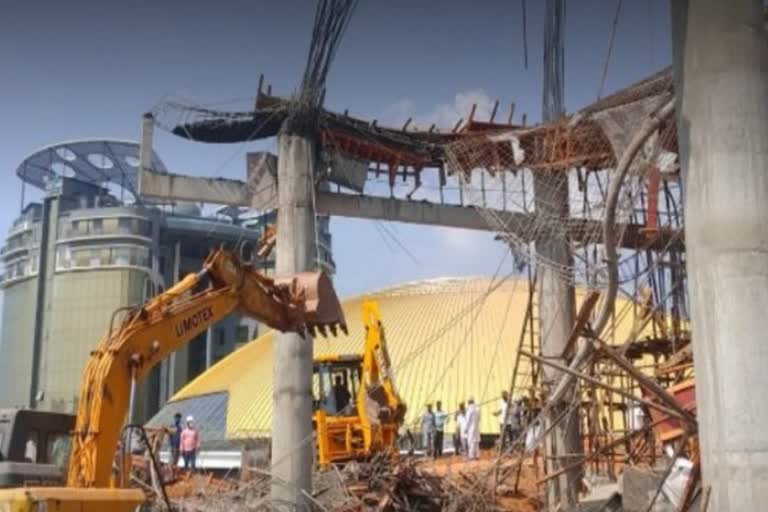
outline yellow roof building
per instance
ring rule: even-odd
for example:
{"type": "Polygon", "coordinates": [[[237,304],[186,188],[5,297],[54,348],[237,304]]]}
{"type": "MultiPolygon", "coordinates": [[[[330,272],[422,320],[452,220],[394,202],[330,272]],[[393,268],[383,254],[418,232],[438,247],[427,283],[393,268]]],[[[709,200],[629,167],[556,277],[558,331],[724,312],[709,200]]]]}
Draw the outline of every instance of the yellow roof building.
{"type": "MultiPolygon", "coordinates": [[[[498,433],[498,420],[492,413],[497,410],[500,393],[509,387],[526,311],[529,292],[527,280],[513,278],[494,282],[489,278],[444,278],[404,284],[342,301],[349,328],[349,336],[314,339],[314,355],[333,353],[358,353],[362,350],[364,333],[361,316],[361,304],[364,299],[374,299],[379,302],[398,390],[408,406],[406,424],[415,424],[427,403],[442,401],[444,410],[454,412],[458,403],[472,397],[482,405],[482,433],[498,433]]],[[[272,422],[272,379],[274,332],[270,331],[228,356],[179,391],[150,424],[169,423],[173,413],[193,414],[202,430],[204,439],[226,441],[269,436],[272,422]]],[[[617,316],[616,339],[623,340],[633,326],[632,314],[617,316]]],[[[585,294],[577,291],[577,305],[585,294]]],[[[527,360],[521,373],[527,373],[527,360]]]]}

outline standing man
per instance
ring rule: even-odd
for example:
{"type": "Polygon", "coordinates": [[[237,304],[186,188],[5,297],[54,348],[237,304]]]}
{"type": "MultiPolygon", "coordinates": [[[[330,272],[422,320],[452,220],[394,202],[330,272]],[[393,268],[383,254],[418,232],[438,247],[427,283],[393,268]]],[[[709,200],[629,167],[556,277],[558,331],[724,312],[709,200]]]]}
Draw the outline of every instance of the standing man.
{"type": "Polygon", "coordinates": [[[169,441],[171,458],[170,462],[171,466],[175,470],[178,466],[180,455],[180,439],[183,428],[182,421],[182,414],[178,412],[174,414],[174,420],[172,425],[167,429],[169,436],[169,441]]]}
{"type": "Polygon", "coordinates": [[[436,401],[436,410],[434,414],[435,420],[435,426],[434,445],[433,454],[435,458],[441,457],[443,455],[444,437],[444,429],[448,418],[448,414],[442,410],[442,405],[441,401],[436,401]]]}
{"type": "Polygon", "coordinates": [[[467,416],[467,433],[468,455],[468,460],[475,460],[479,459],[480,429],[480,410],[473,397],[470,397],[468,401],[467,416]]]}
{"type": "Polygon", "coordinates": [[[524,396],[522,399],[520,399],[518,415],[520,419],[521,429],[527,428],[529,423],[531,419],[531,410],[529,398],[524,396]]]}
{"type": "Polygon", "coordinates": [[[423,415],[421,421],[421,428],[424,447],[428,456],[432,455],[432,453],[434,446],[435,420],[435,416],[432,410],[432,404],[427,404],[425,413],[423,415]]]}
{"type": "Polygon", "coordinates": [[[510,444],[515,443],[521,435],[523,427],[522,424],[522,400],[516,400],[512,402],[511,407],[508,413],[508,423],[507,427],[509,431],[509,440],[510,444]]]}
{"type": "Polygon", "coordinates": [[[347,412],[346,410],[350,403],[351,399],[351,395],[341,376],[338,374],[335,378],[335,383],[333,387],[333,392],[336,405],[336,414],[343,414],[347,412]]]}
{"type": "Polygon", "coordinates": [[[458,407],[458,410],[455,415],[456,428],[454,435],[454,446],[456,455],[465,454],[467,453],[467,445],[466,441],[467,427],[467,423],[466,408],[464,402],[461,402],[458,407]]]}
{"type": "Polygon", "coordinates": [[[180,440],[180,448],[182,457],[183,457],[185,469],[192,470],[196,470],[196,462],[197,454],[200,448],[201,440],[199,432],[196,428],[194,422],[194,418],[191,416],[187,416],[186,421],[186,426],[181,433],[180,440]]]}
{"type": "Polygon", "coordinates": [[[493,415],[498,417],[499,423],[499,437],[501,450],[503,450],[510,437],[509,420],[509,408],[510,404],[508,392],[504,390],[501,393],[499,405],[499,409],[494,412],[493,415]]]}

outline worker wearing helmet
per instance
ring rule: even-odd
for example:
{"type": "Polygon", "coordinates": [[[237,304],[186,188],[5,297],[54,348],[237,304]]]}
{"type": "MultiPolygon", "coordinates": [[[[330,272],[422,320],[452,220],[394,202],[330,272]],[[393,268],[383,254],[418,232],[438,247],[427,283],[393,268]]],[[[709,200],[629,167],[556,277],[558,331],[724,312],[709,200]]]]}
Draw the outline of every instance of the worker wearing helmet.
{"type": "Polygon", "coordinates": [[[196,464],[197,454],[200,448],[201,442],[200,434],[195,425],[194,418],[191,416],[187,416],[186,421],[186,425],[181,434],[180,441],[180,448],[182,457],[184,461],[184,465],[185,469],[192,470],[196,469],[196,464]]]}

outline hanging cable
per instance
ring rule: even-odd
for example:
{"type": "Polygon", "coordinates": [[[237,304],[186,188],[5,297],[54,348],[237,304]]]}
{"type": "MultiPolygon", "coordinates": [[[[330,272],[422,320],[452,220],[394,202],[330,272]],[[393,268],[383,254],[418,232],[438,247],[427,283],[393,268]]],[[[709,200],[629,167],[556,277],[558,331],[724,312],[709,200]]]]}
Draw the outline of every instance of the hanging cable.
{"type": "Polygon", "coordinates": [[[384,233],[389,236],[394,243],[410,258],[412,262],[418,265],[421,265],[421,261],[400,241],[396,234],[392,232],[391,228],[384,223],[379,221],[377,221],[381,228],[384,233]]]}
{"type": "Polygon", "coordinates": [[[618,0],[617,6],[614,17],[609,42],[608,49],[603,69],[600,85],[598,90],[597,99],[601,99],[603,94],[609,65],[614,45],[618,22],[619,20],[623,0],[618,0]]]}
{"type": "Polygon", "coordinates": [[[524,69],[528,71],[528,49],[527,26],[527,15],[526,0],[521,0],[522,16],[522,30],[524,65],[524,69]]]}
{"type": "Polygon", "coordinates": [[[297,101],[302,109],[316,109],[321,105],[324,95],[327,77],[330,66],[334,59],[341,40],[357,4],[357,0],[321,0],[317,5],[312,36],[305,69],[297,101]]]}

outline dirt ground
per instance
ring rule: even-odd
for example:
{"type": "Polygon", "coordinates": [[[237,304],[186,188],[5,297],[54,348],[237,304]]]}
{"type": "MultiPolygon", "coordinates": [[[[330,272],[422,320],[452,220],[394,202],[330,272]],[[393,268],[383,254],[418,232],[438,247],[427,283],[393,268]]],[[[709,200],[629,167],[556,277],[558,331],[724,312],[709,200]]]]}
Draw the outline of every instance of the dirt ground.
{"type": "MultiPolygon", "coordinates": [[[[503,462],[500,466],[499,474],[509,473],[508,477],[499,482],[497,497],[498,504],[505,510],[517,512],[539,512],[541,505],[536,484],[537,472],[532,459],[528,459],[523,463],[518,484],[518,492],[514,493],[516,476],[517,460],[511,459],[503,462]]],[[[490,488],[494,478],[494,465],[496,458],[496,450],[481,451],[479,460],[469,461],[462,456],[449,455],[436,460],[426,458],[418,465],[421,468],[433,474],[461,480],[463,474],[471,475],[476,478],[482,478],[490,488]]]]}

